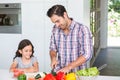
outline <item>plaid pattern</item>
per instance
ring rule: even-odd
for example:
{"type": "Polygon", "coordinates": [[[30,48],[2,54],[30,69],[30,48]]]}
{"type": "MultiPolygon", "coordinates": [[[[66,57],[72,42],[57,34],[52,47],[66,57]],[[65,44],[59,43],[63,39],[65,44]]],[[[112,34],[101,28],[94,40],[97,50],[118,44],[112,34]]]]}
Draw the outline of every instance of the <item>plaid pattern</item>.
{"type": "MultiPolygon", "coordinates": [[[[55,70],[57,71],[58,70],[64,67],[70,63],[75,60],[81,55],[83,55],[86,59],[87,61],[91,59],[93,50],[92,39],[92,35],[88,27],[85,26],[81,24],[76,22],[73,19],[72,23],[69,28],[70,28],[70,31],[68,35],[64,34],[63,30],[62,30],[56,26],[53,27],[52,36],[51,34],[50,50],[53,50],[57,52],[58,58],[59,63],[58,64],[55,70]]],[[[74,68],[76,69],[71,70],[71,72],[74,72],[81,69],[81,68],[85,68],[86,66],[86,64],[87,63],[81,65],[81,66],[74,68]]]]}

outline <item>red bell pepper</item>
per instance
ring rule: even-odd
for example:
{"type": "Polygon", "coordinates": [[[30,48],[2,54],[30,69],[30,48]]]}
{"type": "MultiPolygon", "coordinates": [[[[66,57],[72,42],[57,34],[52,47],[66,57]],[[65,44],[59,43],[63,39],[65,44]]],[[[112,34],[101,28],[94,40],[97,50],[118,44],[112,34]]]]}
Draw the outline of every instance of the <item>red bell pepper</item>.
{"type": "Polygon", "coordinates": [[[56,80],[56,78],[50,73],[49,74],[45,74],[47,75],[44,77],[44,80],[56,80]]]}
{"type": "Polygon", "coordinates": [[[58,72],[56,76],[56,80],[65,80],[65,76],[64,72],[58,72]]]}

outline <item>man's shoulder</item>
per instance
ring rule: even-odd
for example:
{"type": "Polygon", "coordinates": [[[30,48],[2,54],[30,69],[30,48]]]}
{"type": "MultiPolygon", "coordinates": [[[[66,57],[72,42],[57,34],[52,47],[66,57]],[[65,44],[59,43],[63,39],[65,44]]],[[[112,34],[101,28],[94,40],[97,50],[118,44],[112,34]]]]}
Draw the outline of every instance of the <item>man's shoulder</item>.
{"type": "Polygon", "coordinates": [[[72,22],[71,25],[84,25],[82,23],[77,21],[72,18],[70,18],[72,22]]]}
{"type": "Polygon", "coordinates": [[[72,26],[77,27],[75,28],[80,28],[86,26],[84,24],[73,20],[72,22],[72,26]]]}
{"type": "Polygon", "coordinates": [[[72,25],[80,26],[84,26],[84,24],[80,22],[73,20],[72,21],[72,25]]]}

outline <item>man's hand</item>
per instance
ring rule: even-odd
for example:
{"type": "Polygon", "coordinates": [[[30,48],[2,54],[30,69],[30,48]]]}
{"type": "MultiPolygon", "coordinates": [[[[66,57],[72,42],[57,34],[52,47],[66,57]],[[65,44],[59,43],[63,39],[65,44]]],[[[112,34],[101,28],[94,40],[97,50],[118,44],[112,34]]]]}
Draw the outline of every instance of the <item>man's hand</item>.
{"type": "Polygon", "coordinates": [[[52,60],[51,63],[51,68],[54,69],[58,63],[57,60],[52,60]]]}
{"type": "Polygon", "coordinates": [[[58,71],[57,72],[57,73],[60,72],[68,73],[71,69],[71,66],[67,66],[63,68],[58,71]]]}

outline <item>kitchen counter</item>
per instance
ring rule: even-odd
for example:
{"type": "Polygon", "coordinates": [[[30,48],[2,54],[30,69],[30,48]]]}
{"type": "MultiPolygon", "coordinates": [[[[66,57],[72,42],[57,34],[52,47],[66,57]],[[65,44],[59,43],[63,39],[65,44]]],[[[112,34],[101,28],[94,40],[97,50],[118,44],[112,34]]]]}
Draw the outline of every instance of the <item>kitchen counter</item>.
{"type": "Polygon", "coordinates": [[[120,77],[118,76],[98,76],[97,80],[120,80],[120,77]]]}
{"type": "MultiPolygon", "coordinates": [[[[9,70],[0,69],[1,76],[1,80],[15,80],[12,76],[14,75],[10,72],[9,71],[9,70]]],[[[100,76],[102,75],[98,76],[96,80],[120,80],[120,77],[118,76],[100,76]]],[[[32,74],[32,73],[31,72],[31,74],[32,74]]]]}

